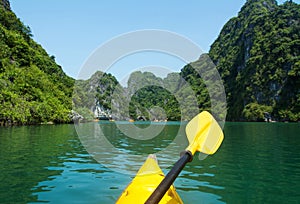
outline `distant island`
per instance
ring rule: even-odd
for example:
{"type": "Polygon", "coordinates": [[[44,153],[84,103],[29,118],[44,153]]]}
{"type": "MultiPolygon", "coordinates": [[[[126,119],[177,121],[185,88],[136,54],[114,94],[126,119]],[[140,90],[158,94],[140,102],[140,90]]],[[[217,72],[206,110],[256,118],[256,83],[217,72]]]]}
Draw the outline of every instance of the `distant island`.
{"type": "Polygon", "coordinates": [[[189,120],[188,113],[195,111],[210,110],[211,106],[210,98],[205,84],[197,72],[208,57],[212,60],[220,74],[224,84],[227,100],[227,121],[300,121],[300,8],[299,4],[289,1],[279,6],[275,0],[248,0],[237,15],[226,23],[208,53],[201,55],[197,62],[192,62],[183,67],[179,73],[171,73],[166,78],[162,79],[149,72],[136,72],[131,74],[128,84],[132,87],[140,81],[147,80],[153,85],[135,91],[121,87],[115,77],[108,73],[97,72],[89,80],[76,80],[66,75],[61,67],[55,61],[55,57],[48,54],[42,47],[34,41],[29,27],[23,24],[10,8],[9,0],[0,0],[0,125],[20,125],[37,124],[50,122],[57,123],[69,123],[76,119],[92,120],[96,118],[104,117],[120,119],[167,120],[189,120]],[[187,100],[185,107],[180,107],[179,103],[180,97],[186,98],[183,80],[188,83],[194,92],[197,102],[197,110],[193,110],[187,100]],[[123,106],[120,102],[116,104],[113,99],[115,91],[123,91],[120,97],[126,98],[126,94],[131,96],[127,113],[118,112],[118,115],[112,115],[117,105],[123,106]],[[163,87],[168,86],[168,90],[163,87]]]}

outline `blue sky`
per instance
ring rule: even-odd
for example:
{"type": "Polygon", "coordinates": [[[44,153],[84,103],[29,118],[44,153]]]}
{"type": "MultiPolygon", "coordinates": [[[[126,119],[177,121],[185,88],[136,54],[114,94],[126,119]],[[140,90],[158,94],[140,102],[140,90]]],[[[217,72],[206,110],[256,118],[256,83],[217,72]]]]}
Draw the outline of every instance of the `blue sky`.
{"type": "MultiPolygon", "coordinates": [[[[79,72],[85,62],[92,53],[100,46],[114,37],[133,31],[147,29],[160,29],[170,31],[176,33],[189,39],[195,43],[205,52],[209,51],[210,46],[217,37],[223,26],[229,19],[237,15],[246,0],[233,0],[229,1],[221,0],[211,0],[207,1],[193,0],[188,1],[176,0],[169,0],[163,1],[155,0],[147,1],[135,0],[119,1],[113,0],[107,1],[89,0],[10,0],[12,9],[22,21],[26,25],[30,27],[36,41],[43,46],[50,55],[54,55],[58,64],[62,66],[64,71],[70,76],[77,78],[79,72]]],[[[139,66],[147,66],[151,64],[159,64],[156,62],[150,62],[153,56],[149,55],[148,59],[139,56],[134,59],[116,63],[114,75],[124,75],[121,70],[135,69],[139,66]],[[136,60],[144,61],[132,65],[132,60],[136,60]]],[[[159,65],[166,67],[170,66],[175,71],[179,71],[184,64],[173,58],[172,62],[159,65]]],[[[277,2],[281,5],[282,0],[277,2]]],[[[164,61],[169,61],[167,57],[164,61]]]]}

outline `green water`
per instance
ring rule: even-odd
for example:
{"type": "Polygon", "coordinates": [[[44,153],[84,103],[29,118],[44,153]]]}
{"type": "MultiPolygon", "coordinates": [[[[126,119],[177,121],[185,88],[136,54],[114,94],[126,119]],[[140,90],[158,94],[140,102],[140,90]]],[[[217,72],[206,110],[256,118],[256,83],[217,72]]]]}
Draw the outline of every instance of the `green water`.
{"type": "MultiPolygon", "coordinates": [[[[117,169],[118,165],[114,168],[110,168],[105,164],[99,164],[84,148],[73,125],[45,125],[39,126],[0,128],[0,203],[114,203],[128,183],[132,178],[132,174],[126,174],[126,170],[130,167],[135,170],[140,165],[139,161],[123,161],[119,167],[123,169],[122,173],[117,169]]],[[[225,140],[217,153],[200,162],[196,157],[192,163],[188,164],[175,183],[178,192],[185,203],[300,203],[300,124],[276,123],[226,123],[224,130],[225,134],[225,140]]],[[[121,151],[144,158],[146,154],[164,149],[174,140],[172,134],[184,135],[177,122],[166,126],[159,137],[143,141],[125,137],[113,124],[101,124],[102,131],[111,136],[108,141],[121,151]]],[[[162,166],[172,165],[167,157],[157,155],[162,166]]],[[[113,152],[105,153],[113,158],[119,158],[121,163],[122,157],[113,152]]],[[[91,124],[83,124],[79,126],[89,130],[91,124]]]]}

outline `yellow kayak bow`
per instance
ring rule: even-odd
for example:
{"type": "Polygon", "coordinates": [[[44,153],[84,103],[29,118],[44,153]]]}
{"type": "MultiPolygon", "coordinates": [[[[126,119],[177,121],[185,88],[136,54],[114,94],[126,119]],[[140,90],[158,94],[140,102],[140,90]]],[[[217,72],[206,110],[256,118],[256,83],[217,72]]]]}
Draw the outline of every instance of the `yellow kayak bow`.
{"type": "MultiPolygon", "coordinates": [[[[149,155],[146,161],[141,167],[135,177],[132,181],[123,192],[119,198],[116,203],[119,204],[131,204],[136,203],[134,204],[144,203],[164,178],[164,174],[159,166],[155,155],[149,155]]],[[[159,203],[162,204],[168,203],[169,204],[183,204],[183,203],[176,191],[174,186],[172,185],[168,190],[159,203]]]]}
{"type": "Polygon", "coordinates": [[[189,143],[189,145],[181,155],[180,159],[175,164],[165,177],[158,164],[154,155],[150,155],[133,180],[131,184],[127,187],[118,200],[117,203],[131,203],[138,204],[142,203],[149,204],[165,203],[172,204],[183,203],[179,196],[176,192],[173,183],[186,164],[192,160],[195,153],[200,152],[206,155],[214,154],[220,146],[224,137],[222,130],[218,123],[210,113],[206,111],[203,111],[192,119],[186,126],[186,133],[189,143]]]}

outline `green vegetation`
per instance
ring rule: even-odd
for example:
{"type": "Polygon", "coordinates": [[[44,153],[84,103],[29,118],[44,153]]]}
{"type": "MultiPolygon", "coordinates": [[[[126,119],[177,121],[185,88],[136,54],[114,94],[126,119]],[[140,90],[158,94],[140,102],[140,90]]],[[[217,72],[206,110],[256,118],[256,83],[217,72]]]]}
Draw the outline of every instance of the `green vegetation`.
{"type": "MultiPolygon", "coordinates": [[[[131,118],[137,118],[142,115],[146,120],[180,120],[181,116],[180,112],[179,105],[175,97],[174,93],[171,94],[172,88],[168,88],[164,81],[160,78],[149,72],[143,72],[138,71],[131,74],[131,75],[128,81],[128,87],[129,87],[127,91],[128,95],[132,96],[129,105],[129,114],[131,118]]],[[[166,79],[170,83],[172,79],[166,79]]]]}
{"type": "MultiPolygon", "coordinates": [[[[186,87],[191,87],[192,91],[189,95],[184,94],[184,98],[188,99],[192,96],[196,96],[196,102],[199,112],[206,110],[211,111],[218,120],[224,120],[226,115],[226,99],[225,92],[223,87],[222,80],[219,75],[219,74],[215,68],[215,66],[207,54],[202,54],[197,61],[191,63],[187,65],[181,70],[180,74],[182,78],[187,82],[186,87]]],[[[192,101],[188,100],[185,102],[187,106],[191,107],[191,102],[192,101]]],[[[187,92],[183,88],[180,92],[187,92]]],[[[193,113],[198,112],[194,108],[193,113]]]]}
{"type": "MultiPolygon", "coordinates": [[[[296,121],[300,120],[300,51],[300,24],[299,20],[300,14],[300,8],[298,4],[289,1],[279,6],[275,0],[248,0],[239,13],[238,17],[233,18],[225,25],[216,41],[212,44],[209,56],[216,65],[224,83],[227,100],[227,120],[236,121],[263,121],[268,114],[273,120],[296,121]]],[[[198,61],[188,64],[181,70],[179,79],[171,88],[174,102],[166,106],[163,99],[170,100],[168,91],[154,86],[148,87],[138,91],[133,98],[132,107],[132,113],[139,111],[147,115],[147,111],[151,106],[158,106],[164,109],[167,113],[176,110],[173,119],[180,119],[179,112],[197,112],[203,110],[212,110],[213,97],[218,98],[220,93],[218,87],[208,90],[207,83],[214,85],[209,72],[211,66],[206,55],[202,55],[198,61]],[[198,109],[193,105],[192,96],[196,96],[198,109]],[[185,106],[180,108],[180,101],[184,102],[185,106]],[[186,92],[190,86],[193,92],[186,92]],[[143,107],[147,110],[142,111],[143,107]]],[[[217,110],[217,117],[223,118],[224,104],[217,103],[213,108],[217,110]]],[[[142,77],[142,83],[147,79],[152,77],[142,77]]],[[[164,79],[165,84],[169,79],[164,79]]],[[[190,117],[182,117],[186,120],[190,117]]]]}
{"type": "Polygon", "coordinates": [[[70,122],[69,113],[71,109],[71,103],[72,87],[75,80],[65,75],[60,66],[55,63],[53,56],[49,56],[42,47],[33,41],[30,29],[19,20],[12,11],[0,5],[0,102],[1,106],[0,113],[0,125],[19,124],[34,124],[51,121],[57,123],[61,123],[70,122]]]}
{"type": "Polygon", "coordinates": [[[270,116],[272,120],[300,121],[300,20],[300,6],[290,1],[278,6],[276,0],[248,0],[237,16],[226,23],[217,39],[212,45],[208,54],[202,54],[197,62],[192,62],[183,67],[180,73],[171,73],[165,79],[160,78],[149,72],[135,72],[130,76],[127,87],[121,87],[115,77],[108,73],[96,72],[89,80],[74,80],[66,75],[60,66],[56,64],[54,56],[49,56],[43,48],[32,40],[32,35],[29,27],[23,24],[10,9],[9,2],[0,3],[0,125],[15,124],[34,124],[51,121],[57,123],[71,122],[70,114],[72,109],[88,120],[93,120],[95,111],[100,111],[102,115],[111,115],[116,119],[136,119],[140,116],[147,120],[188,120],[202,110],[214,111],[215,117],[223,119],[225,115],[225,104],[218,101],[222,96],[221,86],[214,77],[212,60],[215,64],[222,78],[226,93],[228,114],[226,120],[237,121],[261,121],[270,116]]]}
{"type": "Polygon", "coordinates": [[[250,103],[246,105],[243,111],[243,116],[244,116],[246,120],[251,121],[264,121],[267,113],[271,113],[272,111],[272,107],[270,106],[260,105],[256,103],[250,103]]]}
{"type": "Polygon", "coordinates": [[[300,67],[300,24],[299,20],[300,14],[300,6],[290,1],[278,6],[275,0],[248,0],[239,13],[238,17],[232,18],[223,28],[218,38],[213,44],[209,53],[210,57],[215,63],[224,81],[227,96],[228,108],[228,119],[237,121],[242,120],[262,120],[262,112],[268,112],[272,115],[273,119],[279,120],[300,121],[300,67]]]}
{"type": "Polygon", "coordinates": [[[119,84],[115,77],[110,74],[104,73],[99,71],[93,74],[91,78],[86,80],[76,80],[74,88],[73,97],[73,109],[78,113],[88,120],[92,120],[94,117],[94,113],[96,106],[100,107],[106,115],[110,112],[111,108],[112,96],[116,87],[119,84]]]}

